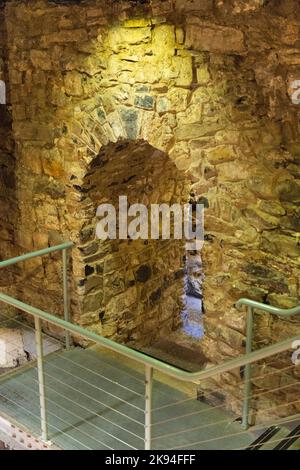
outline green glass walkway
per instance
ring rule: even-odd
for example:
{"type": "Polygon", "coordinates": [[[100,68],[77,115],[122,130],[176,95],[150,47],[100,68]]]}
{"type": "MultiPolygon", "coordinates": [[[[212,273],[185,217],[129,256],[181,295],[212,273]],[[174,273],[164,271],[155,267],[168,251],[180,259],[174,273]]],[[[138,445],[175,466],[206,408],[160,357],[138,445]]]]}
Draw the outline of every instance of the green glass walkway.
{"type": "MultiPolygon", "coordinates": [[[[66,450],[81,449],[128,450],[144,448],[144,377],[142,373],[126,365],[115,357],[104,356],[92,349],[74,349],[67,352],[54,353],[45,359],[45,370],[47,390],[47,403],[50,440],[58,447],[66,450]]],[[[220,409],[215,409],[196,400],[187,400],[188,396],[169,385],[155,380],[153,387],[153,449],[237,449],[244,448],[251,444],[257,436],[249,432],[243,432],[239,423],[235,422],[233,417],[220,409]]],[[[39,403],[37,373],[35,367],[27,367],[0,379],[0,413],[27,429],[36,436],[40,436],[39,403]]]]}

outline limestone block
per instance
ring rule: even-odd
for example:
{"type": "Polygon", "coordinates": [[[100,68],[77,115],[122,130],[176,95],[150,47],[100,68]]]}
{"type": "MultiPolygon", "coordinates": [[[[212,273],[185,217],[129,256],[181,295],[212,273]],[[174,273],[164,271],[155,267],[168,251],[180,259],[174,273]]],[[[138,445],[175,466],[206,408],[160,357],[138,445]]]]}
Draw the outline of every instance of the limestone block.
{"type": "Polygon", "coordinates": [[[175,27],[172,25],[158,25],[153,29],[152,38],[152,43],[155,55],[159,55],[161,58],[165,55],[174,55],[175,51],[174,52],[175,46],[175,27]]]}
{"type": "Polygon", "coordinates": [[[292,258],[296,258],[300,259],[300,249],[297,237],[289,236],[274,232],[264,232],[263,235],[262,247],[269,252],[273,253],[275,256],[292,258]]]}
{"type": "Polygon", "coordinates": [[[276,188],[279,194],[279,199],[284,202],[290,202],[296,205],[300,205],[300,186],[296,180],[288,180],[280,183],[279,184],[276,188]]]}
{"type": "Polygon", "coordinates": [[[18,85],[22,84],[22,73],[14,69],[12,69],[10,73],[10,83],[14,85],[18,85]]]}
{"type": "Polygon", "coordinates": [[[74,71],[72,72],[68,72],[65,77],[64,79],[65,91],[67,95],[74,96],[81,96],[83,92],[82,81],[82,77],[80,73],[74,71]]]}
{"type": "Polygon", "coordinates": [[[191,11],[195,12],[195,11],[203,13],[208,14],[212,11],[213,7],[213,0],[175,0],[176,9],[180,10],[184,10],[186,12],[191,12],[191,11]]]}
{"type": "Polygon", "coordinates": [[[258,206],[260,210],[265,212],[268,214],[275,216],[284,216],[286,213],[285,209],[282,206],[282,205],[277,202],[273,201],[260,200],[258,203],[258,206]]]}
{"type": "Polygon", "coordinates": [[[193,81],[192,57],[186,56],[188,57],[183,57],[177,56],[172,58],[172,66],[176,72],[176,74],[178,70],[178,74],[177,77],[175,81],[175,85],[179,87],[187,87],[191,85],[193,81]]]}
{"type": "Polygon", "coordinates": [[[40,149],[35,147],[29,146],[24,146],[22,152],[21,157],[23,165],[30,171],[35,174],[41,174],[42,172],[40,149]]]}
{"type": "Polygon", "coordinates": [[[121,108],[120,111],[120,115],[123,122],[123,126],[125,130],[127,137],[128,138],[133,140],[137,138],[140,130],[141,122],[141,117],[139,113],[136,109],[132,108],[121,108]]]}
{"type": "Polygon", "coordinates": [[[31,50],[30,52],[30,56],[32,63],[35,67],[45,71],[48,71],[52,69],[52,63],[51,58],[48,52],[47,51],[35,50],[31,50]]]}
{"type": "Polygon", "coordinates": [[[35,249],[43,249],[48,246],[49,240],[49,236],[48,232],[34,232],[33,235],[33,241],[35,249]]]}
{"type": "Polygon", "coordinates": [[[280,222],[279,218],[276,217],[268,214],[262,211],[256,207],[250,205],[244,210],[244,214],[251,225],[252,225],[259,231],[270,229],[274,229],[279,226],[279,222],[280,222]]]}
{"type": "Polygon", "coordinates": [[[111,297],[119,294],[125,291],[125,277],[124,273],[120,272],[116,272],[111,275],[104,277],[104,300],[105,302],[109,301],[111,297]]]}
{"type": "Polygon", "coordinates": [[[162,2],[161,0],[152,0],[151,2],[152,12],[157,21],[161,16],[158,15],[162,15],[166,14],[172,10],[172,0],[166,0],[162,2]]]}
{"type": "Polygon", "coordinates": [[[197,81],[200,85],[204,85],[208,83],[210,79],[210,74],[208,68],[209,67],[205,64],[200,67],[197,68],[197,81]]]}
{"type": "Polygon", "coordinates": [[[184,44],[185,36],[185,32],[183,28],[177,27],[175,31],[176,42],[179,44],[184,44]]]}
{"type": "Polygon", "coordinates": [[[72,29],[70,30],[62,30],[58,32],[43,35],[42,39],[42,43],[41,43],[43,47],[46,47],[55,43],[65,43],[87,41],[88,37],[87,32],[85,29],[72,29]]]}
{"type": "Polygon", "coordinates": [[[215,135],[215,139],[217,143],[228,143],[234,145],[238,145],[240,141],[240,132],[233,130],[226,130],[228,129],[217,132],[215,135]]]}
{"type": "Polygon", "coordinates": [[[179,142],[177,142],[172,149],[169,154],[170,158],[176,162],[176,165],[178,160],[178,159],[184,157],[185,161],[185,165],[188,166],[190,162],[189,161],[190,156],[189,154],[189,150],[188,143],[183,141],[179,142]]]}
{"type": "Polygon", "coordinates": [[[13,109],[13,119],[15,120],[19,120],[21,121],[26,119],[26,109],[25,105],[21,104],[18,105],[16,104],[13,109]]]}
{"type": "Polygon", "coordinates": [[[54,148],[48,151],[46,150],[43,150],[41,160],[43,168],[45,174],[56,178],[60,178],[63,177],[64,173],[64,163],[60,153],[58,149],[54,148]]]}
{"type": "Polygon", "coordinates": [[[132,18],[134,19],[129,19],[124,21],[123,26],[126,28],[141,28],[151,26],[151,19],[143,18],[132,18]]]}
{"type": "Polygon", "coordinates": [[[123,125],[122,120],[118,112],[116,111],[112,113],[111,113],[107,116],[107,120],[109,123],[116,138],[117,139],[124,138],[126,137],[125,132],[123,125]]]}
{"type": "Polygon", "coordinates": [[[186,33],[186,46],[200,51],[207,51],[226,54],[235,53],[241,53],[245,52],[244,37],[241,31],[230,27],[220,26],[203,22],[202,22],[196,17],[189,17],[186,33]]]}
{"type": "Polygon", "coordinates": [[[221,125],[217,123],[207,124],[198,124],[196,123],[192,125],[188,124],[184,124],[177,128],[175,132],[177,140],[187,140],[196,139],[205,136],[212,135],[221,128],[221,125]]]}
{"type": "Polygon", "coordinates": [[[198,125],[202,121],[203,113],[203,105],[194,103],[191,103],[185,112],[178,112],[177,117],[177,119],[178,127],[187,125],[188,124],[194,124],[198,125]]]}
{"type": "Polygon", "coordinates": [[[19,140],[24,140],[24,141],[28,140],[35,141],[51,142],[53,139],[53,128],[42,123],[37,121],[32,122],[26,121],[27,122],[21,121],[23,122],[15,122],[14,124],[15,138],[19,140]]]}
{"type": "Polygon", "coordinates": [[[44,204],[39,207],[36,207],[35,211],[36,215],[36,220],[38,224],[41,224],[41,227],[51,230],[60,230],[61,228],[59,218],[56,207],[46,203],[42,203],[44,204]]]}
{"type": "Polygon", "coordinates": [[[149,95],[138,95],[135,97],[135,101],[134,103],[136,107],[150,110],[154,108],[155,100],[153,96],[149,95]]]}
{"type": "Polygon", "coordinates": [[[132,46],[142,44],[148,44],[151,40],[151,27],[133,28],[126,28],[117,26],[109,30],[107,40],[107,44],[109,48],[116,53],[120,52],[122,50],[126,49],[126,47],[130,45],[132,46]]]}
{"type": "Polygon", "coordinates": [[[226,146],[222,145],[224,146],[219,146],[205,152],[207,159],[211,164],[216,165],[226,162],[235,160],[236,159],[236,155],[234,150],[232,146],[226,146]]]}
{"type": "Polygon", "coordinates": [[[92,77],[99,73],[107,67],[107,59],[97,54],[86,56],[86,54],[78,54],[70,59],[69,55],[67,59],[63,64],[63,67],[67,70],[71,71],[76,70],[92,77]]]}
{"type": "Polygon", "coordinates": [[[299,299],[296,297],[292,297],[286,294],[281,295],[279,294],[273,293],[268,296],[268,299],[270,303],[270,304],[276,307],[284,309],[288,309],[293,308],[299,305],[299,299]]]}
{"type": "MultiPolygon", "coordinates": [[[[84,299],[84,303],[83,305],[84,311],[88,312],[92,312],[99,311],[99,313],[102,306],[103,299],[103,295],[102,291],[95,294],[86,296],[84,299]]],[[[97,318],[96,321],[98,320],[97,318]]]]}
{"type": "Polygon", "coordinates": [[[164,113],[170,110],[170,103],[167,97],[159,97],[157,100],[156,109],[159,115],[160,114],[164,113]]]}
{"type": "Polygon", "coordinates": [[[139,82],[142,83],[150,83],[150,84],[159,82],[162,76],[165,72],[165,68],[163,68],[153,59],[139,65],[134,71],[134,78],[133,83],[139,82]]]}
{"type": "Polygon", "coordinates": [[[273,176],[269,174],[265,174],[263,175],[257,174],[259,175],[250,175],[249,180],[248,178],[247,184],[248,188],[256,195],[260,197],[261,199],[265,199],[272,200],[274,197],[274,187],[273,176]]]}

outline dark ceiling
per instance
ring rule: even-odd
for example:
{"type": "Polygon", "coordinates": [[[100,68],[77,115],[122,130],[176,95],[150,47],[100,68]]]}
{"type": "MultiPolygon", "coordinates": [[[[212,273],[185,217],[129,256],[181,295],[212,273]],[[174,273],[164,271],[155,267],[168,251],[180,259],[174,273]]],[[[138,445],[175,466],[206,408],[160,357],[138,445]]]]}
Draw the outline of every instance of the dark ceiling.
{"type": "MultiPolygon", "coordinates": [[[[50,4],[51,3],[65,4],[78,3],[82,3],[85,1],[89,1],[87,0],[48,0],[50,4]]],[[[113,3],[120,3],[126,1],[128,2],[126,3],[138,3],[142,4],[149,3],[152,1],[150,0],[107,0],[113,3]]],[[[4,4],[14,0],[0,0],[0,4],[4,4]]]]}

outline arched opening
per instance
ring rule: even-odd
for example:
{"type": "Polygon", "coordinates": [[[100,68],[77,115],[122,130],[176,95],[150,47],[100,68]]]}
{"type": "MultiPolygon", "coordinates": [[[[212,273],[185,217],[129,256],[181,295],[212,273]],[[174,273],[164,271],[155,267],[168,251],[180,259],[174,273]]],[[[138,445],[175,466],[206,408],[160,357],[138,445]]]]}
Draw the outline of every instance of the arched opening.
{"type": "Polygon", "coordinates": [[[186,251],[186,264],[185,287],[185,294],[184,301],[185,309],[183,313],[183,330],[186,335],[196,339],[201,339],[204,335],[203,315],[204,311],[203,304],[203,292],[202,285],[204,280],[204,276],[201,255],[198,251],[186,251]]]}
{"type": "MultiPolygon", "coordinates": [[[[166,337],[173,331],[184,329],[188,315],[186,299],[192,296],[199,299],[199,287],[196,286],[197,254],[187,253],[185,241],[181,239],[152,239],[149,230],[149,239],[111,239],[104,241],[97,238],[96,229],[99,219],[96,214],[100,204],[110,204],[116,208],[117,234],[119,227],[119,196],[127,198],[129,208],[134,204],[144,204],[149,210],[150,215],[152,204],[185,205],[190,199],[190,182],[184,173],[179,171],[167,154],[155,148],[144,141],[132,141],[124,140],[104,146],[96,158],[91,162],[82,187],[82,207],[85,221],[80,232],[82,258],[85,270],[85,278],[82,282],[81,313],[80,322],[89,328],[115,340],[144,347],[153,343],[158,338],[166,337]],[[194,266],[189,260],[194,259],[194,266]]],[[[174,218],[171,213],[171,235],[173,232],[174,218]]],[[[199,302],[199,321],[200,323],[201,306],[199,302]]]]}

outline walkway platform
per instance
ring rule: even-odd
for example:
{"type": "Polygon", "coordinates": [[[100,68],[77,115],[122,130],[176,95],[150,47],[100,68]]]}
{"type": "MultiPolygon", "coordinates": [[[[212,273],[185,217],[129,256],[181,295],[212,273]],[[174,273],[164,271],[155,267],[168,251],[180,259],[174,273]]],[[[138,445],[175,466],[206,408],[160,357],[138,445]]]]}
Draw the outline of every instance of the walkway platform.
{"type": "MultiPolygon", "coordinates": [[[[86,450],[131,450],[144,448],[144,377],[140,369],[125,364],[113,356],[103,355],[95,349],[77,349],[53,353],[45,358],[45,367],[49,436],[54,445],[65,450],[81,449],[86,450]]],[[[188,449],[236,449],[245,448],[253,442],[256,436],[252,433],[243,431],[239,423],[234,422],[234,417],[219,408],[216,409],[189,397],[186,393],[156,379],[153,385],[153,449],[188,449]]],[[[15,371],[0,378],[0,415],[27,429],[36,436],[40,436],[39,401],[37,375],[36,367],[32,365],[15,371]]]]}

